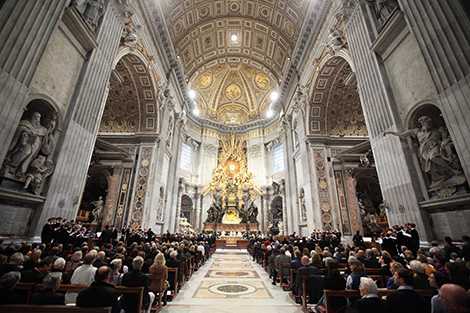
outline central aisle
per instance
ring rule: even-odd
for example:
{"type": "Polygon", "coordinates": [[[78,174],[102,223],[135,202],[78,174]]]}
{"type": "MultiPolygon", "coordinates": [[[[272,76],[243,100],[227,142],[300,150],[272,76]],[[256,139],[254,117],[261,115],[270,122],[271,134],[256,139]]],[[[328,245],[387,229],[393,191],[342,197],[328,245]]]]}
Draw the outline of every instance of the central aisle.
{"type": "Polygon", "coordinates": [[[247,251],[238,249],[218,249],[213,255],[186,283],[173,301],[163,308],[162,313],[173,312],[197,312],[210,313],[215,312],[220,313],[231,312],[284,313],[302,312],[301,305],[297,304],[289,297],[288,292],[282,290],[279,285],[273,286],[268,274],[264,271],[260,265],[252,261],[247,251]]]}

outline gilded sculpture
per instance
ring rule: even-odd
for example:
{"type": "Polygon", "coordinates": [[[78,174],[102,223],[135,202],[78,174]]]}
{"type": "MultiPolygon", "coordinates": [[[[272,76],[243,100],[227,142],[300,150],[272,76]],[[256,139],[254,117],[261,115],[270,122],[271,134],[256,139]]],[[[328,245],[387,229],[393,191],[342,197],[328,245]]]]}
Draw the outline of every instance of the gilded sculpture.
{"type": "Polygon", "coordinates": [[[247,155],[245,149],[246,144],[244,140],[240,140],[235,134],[231,134],[226,140],[222,140],[220,144],[222,149],[218,156],[218,167],[213,170],[212,181],[203,188],[203,195],[211,194],[213,198],[213,205],[209,209],[207,222],[239,223],[246,219],[244,215],[248,214],[244,210],[246,203],[250,202],[251,218],[248,218],[249,222],[256,223],[257,209],[254,209],[254,202],[256,194],[261,195],[262,190],[252,182],[254,175],[247,171],[247,155]]]}

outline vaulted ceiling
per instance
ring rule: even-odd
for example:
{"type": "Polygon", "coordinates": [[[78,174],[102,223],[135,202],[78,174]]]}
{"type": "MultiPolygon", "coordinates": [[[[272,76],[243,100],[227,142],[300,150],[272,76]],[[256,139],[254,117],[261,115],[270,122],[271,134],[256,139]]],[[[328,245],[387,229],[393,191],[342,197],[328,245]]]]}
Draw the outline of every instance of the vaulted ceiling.
{"type": "Polygon", "coordinates": [[[287,71],[303,26],[311,1],[299,0],[225,0],[221,1],[207,0],[162,0],[161,5],[174,50],[182,66],[190,89],[194,90],[194,107],[198,110],[201,117],[228,125],[238,125],[264,118],[272,102],[270,95],[274,91],[281,92],[280,85],[287,71]]]}

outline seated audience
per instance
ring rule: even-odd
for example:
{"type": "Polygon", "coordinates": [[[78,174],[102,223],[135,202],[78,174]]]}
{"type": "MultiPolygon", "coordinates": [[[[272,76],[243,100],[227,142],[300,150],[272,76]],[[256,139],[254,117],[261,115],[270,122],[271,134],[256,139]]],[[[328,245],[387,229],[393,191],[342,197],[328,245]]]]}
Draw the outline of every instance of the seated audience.
{"type": "MultiPolygon", "coordinates": [[[[75,270],[71,278],[71,284],[78,285],[89,285],[93,282],[95,278],[95,274],[97,269],[92,265],[95,258],[95,254],[91,253],[86,254],[83,260],[83,264],[75,270]]],[[[65,298],[66,304],[75,303],[78,293],[76,292],[67,292],[65,298]]]]}
{"type": "Polygon", "coordinates": [[[73,253],[71,257],[71,260],[67,262],[65,267],[64,271],[70,275],[72,275],[76,268],[82,264],[82,255],[83,257],[82,251],[78,250],[73,253]]]}
{"type": "Polygon", "coordinates": [[[413,290],[413,273],[406,269],[396,269],[394,276],[395,284],[399,287],[396,291],[389,293],[386,300],[391,313],[426,313],[430,312],[430,307],[429,302],[420,295],[413,290]]]}
{"type": "MultiPolygon", "coordinates": [[[[122,283],[123,286],[132,287],[138,287],[143,286],[144,290],[142,302],[142,308],[148,313],[150,312],[151,305],[155,297],[155,295],[151,292],[149,292],[149,277],[142,272],[141,269],[144,262],[143,257],[138,256],[133,259],[132,265],[133,269],[131,270],[123,276],[122,283]]],[[[134,294],[124,294],[122,298],[122,302],[121,304],[126,313],[141,313],[137,311],[138,295],[134,294]]]]}
{"type": "Polygon", "coordinates": [[[64,270],[66,263],[65,259],[61,257],[60,257],[56,259],[51,270],[51,272],[56,272],[61,273],[62,278],[61,282],[64,284],[70,284],[71,275],[67,274],[69,273],[64,272],[64,270]]]}
{"type": "MultiPolygon", "coordinates": [[[[439,292],[439,291],[442,286],[442,285],[450,283],[450,279],[449,278],[446,274],[438,272],[432,272],[429,276],[429,283],[431,287],[435,289],[439,292]]],[[[438,295],[436,295],[432,297],[431,302],[431,312],[434,313],[449,313],[445,309],[441,300],[438,295]]]]}
{"type": "MultiPolygon", "coordinates": [[[[351,272],[351,274],[347,277],[346,284],[346,289],[348,289],[359,290],[360,282],[361,277],[369,277],[369,276],[365,274],[365,268],[363,264],[363,263],[358,260],[354,260],[350,262],[351,272]]],[[[352,297],[348,299],[350,300],[349,301],[352,306],[354,303],[358,298],[356,297],[352,297]]]]}
{"type": "Polygon", "coordinates": [[[317,268],[309,264],[309,257],[307,256],[303,256],[301,260],[303,266],[299,268],[296,277],[296,279],[292,287],[292,293],[296,295],[300,295],[302,292],[303,286],[302,284],[303,280],[303,276],[316,275],[317,275],[317,268]]]}
{"type": "MultiPolygon", "coordinates": [[[[178,284],[182,282],[183,278],[182,265],[180,261],[176,259],[177,255],[177,251],[171,251],[169,255],[169,259],[166,262],[166,266],[169,268],[177,268],[177,280],[178,284]]],[[[171,280],[170,284],[172,289],[173,289],[176,293],[178,286],[173,286],[173,280],[171,280]]]]}
{"type": "Polygon", "coordinates": [[[82,307],[112,307],[112,313],[120,313],[120,308],[117,293],[114,286],[109,283],[112,277],[111,275],[112,271],[108,266],[102,266],[96,270],[95,277],[95,281],[88,287],[87,287],[80,292],[77,297],[76,305],[82,307]]]}
{"type": "Polygon", "coordinates": [[[410,262],[410,267],[414,275],[413,284],[413,288],[416,289],[432,289],[430,285],[429,284],[428,277],[426,274],[426,270],[424,266],[421,262],[420,262],[416,260],[410,262]]]}
{"type": "Polygon", "coordinates": [[[355,301],[354,308],[360,313],[378,313],[376,312],[384,313],[388,313],[389,311],[386,301],[378,297],[378,289],[376,283],[370,278],[364,277],[360,277],[360,284],[359,288],[362,298],[355,301]]]}
{"type": "MultiPolygon", "coordinates": [[[[346,281],[343,277],[338,270],[338,263],[331,259],[327,259],[325,262],[328,272],[324,279],[324,289],[329,290],[345,290],[346,286],[346,281]]],[[[347,304],[345,298],[340,298],[336,297],[331,299],[330,299],[329,303],[331,308],[334,310],[338,310],[338,309],[343,307],[347,304]]],[[[322,296],[314,308],[313,308],[315,312],[320,312],[318,308],[325,305],[324,300],[324,296],[322,296]]]]}
{"type": "Polygon", "coordinates": [[[17,271],[9,271],[2,276],[0,280],[0,304],[20,304],[25,303],[25,299],[21,296],[12,292],[12,291],[20,280],[21,278],[21,273],[17,271]]]}
{"type": "Polygon", "coordinates": [[[22,265],[24,260],[24,255],[20,252],[14,252],[10,257],[7,264],[4,264],[0,269],[0,277],[2,277],[5,273],[9,272],[14,271],[22,273],[23,269],[22,265]]]}
{"type": "Polygon", "coordinates": [[[393,275],[390,269],[391,259],[391,258],[385,255],[381,257],[379,261],[380,267],[378,270],[378,274],[380,275],[387,276],[391,276],[393,275]]]}
{"type": "Polygon", "coordinates": [[[364,264],[366,268],[380,268],[381,266],[381,264],[379,262],[372,249],[367,249],[366,252],[366,259],[364,260],[364,264]]]}
{"type": "Polygon", "coordinates": [[[40,292],[31,295],[30,300],[30,304],[43,305],[65,305],[65,294],[55,292],[55,290],[59,288],[61,281],[62,273],[58,272],[51,272],[45,276],[43,280],[44,290],[40,292]]]}
{"type": "Polygon", "coordinates": [[[155,282],[150,281],[150,290],[164,291],[163,292],[163,296],[162,300],[163,302],[163,306],[167,306],[167,291],[169,287],[167,280],[168,278],[168,269],[166,265],[165,266],[166,261],[164,256],[163,253],[158,253],[155,257],[154,262],[150,268],[149,270],[150,274],[162,274],[162,278],[161,285],[157,286],[155,282]]]}
{"type": "Polygon", "coordinates": [[[111,278],[109,282],[111,284],[114,286],[121,286],[122,284],[122,278],[123,274],[120,271],[122,267],[122,260],[119,258],[115,258],[117,259],[112,260],[110,264],[110,267],[112,271],[111,276],[111,278]]]}
{"type": "Polygon", "coordinates": [[[470,297],[466,290],[460,286],[455,284],[444,284],[441,288],[439,292],[439,297],[443,304],[445,309],[450,313],[457,313],[470,312],[470,297]]]}
{"type": "Polygon", "coordinates": [[[49,272],[52,269],[53,263],[52,259],[49,257],[44,258],[46,259],[41,260],[41,262],[39,262],[38,266],[31,270],[30,270],[23,272],[21,281],[23,282],[32,283],[42,283],[43,279],[49,272]]]}
{"type": "Polygon", "coordinates": [[[390,270],[392,274],[392,278],[391,276],[387,281],[386,286],[387,289],[396,289],[399,287],[395,284],[394,279],[394,277],[393,276],[397,269],[403,269],[404,267],[401,263],[397,262],[394,262],[390,264],[390,270]]]}

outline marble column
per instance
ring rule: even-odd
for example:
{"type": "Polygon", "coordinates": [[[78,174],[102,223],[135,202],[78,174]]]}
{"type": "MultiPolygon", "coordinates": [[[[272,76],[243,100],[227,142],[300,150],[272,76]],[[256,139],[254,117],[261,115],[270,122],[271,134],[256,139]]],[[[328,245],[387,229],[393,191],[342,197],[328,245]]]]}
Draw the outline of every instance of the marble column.
{"type": "Polygon", "coordinates": [[[360,2],[349,15],[345,15],[345,32],[351,57],[355,64],[358,90],[371,144],[375,159],[377,172],[380,181],[383,197],[390,205],[391,212],[389,220],[391,224],[403,224],[410,221],[414,221],[422,239],[430,241],[432,237],[426,212],[419,208],[419,202],[422,197],[422,191],[418,188],[419,184],[418,178],[409,149],[403,147],[399,137],[391,136],[382,136],[384,131],[404,130],[390,86],[390,83],[381,60],[371,48],[376,35],[376,28],[372,24],[364,4],[360,2]],[[399,207],[406,207],[405,214],[399,212],[399,207]]]}
{"type": "Polygon", "coordinates": [[[61,0],[37,1],[24,1],[2,1],[0,13],[0,19],[2,26],[0,30],[0,40],[2,44],[0,48],[0,118],[2,122],[0,126],[0,164],[2,164],[18,124],[27,104],[27,96],[39,63],[55,30],[63,15],[65,9],[69,2],[61,0]]]}
{"type": "Polygon", "coordinates": [[[79,81],[75,88],[74,95],[69,105],[64,124],[63,131],[57,144],[55,153],[57,157],[55,171],[50,180],[48,195],[44,205],[45,209],[32,227],[34,233],[40,233],[42,226],[49,216],[54,216],[54,210],[60,201],[65,201],[63,217],[70,219],[74,218],[78,209],[79,200],[84,187],[87,171],[99,128],[102,115],[105,107],[108,90],[109,79],[112,71],[112,63],[118,49],[122,31],[122,24],[120,15],[113,6],[109,4],[104,15],[96,36],[98,47],[92,51],[82,69],[79,81]]]}
{"type": "Polygon", "coordinates": [[[102,219],[101,227],[103,230],[105,225],[111,225],[113,222],[113,220],[117,206],[118,196],[120,193],[120,189],[121,175],[123,170],[123,166],[113,166],[113,174],[110,183],[108,187],[108,191],[102,219]]]}
{"type": "Polygon", "coordinates": [[[404,14],[406,21],[420,48],[441,103],[440,109],[445,120],[461,162],[467,181],[470,181],[470,124],[467,119],[470,114],[470,43],[469,39],[470,23],[468,13],[463,6],[464,1],[452,0],[445,1],[437,0],[398,0],[404,14]]]}

